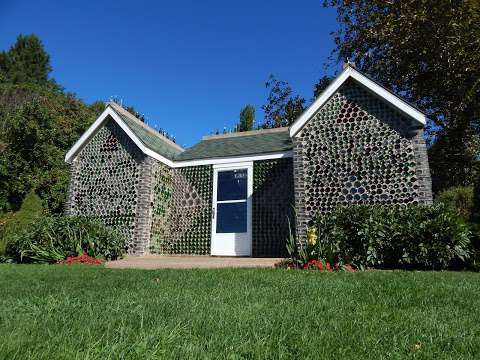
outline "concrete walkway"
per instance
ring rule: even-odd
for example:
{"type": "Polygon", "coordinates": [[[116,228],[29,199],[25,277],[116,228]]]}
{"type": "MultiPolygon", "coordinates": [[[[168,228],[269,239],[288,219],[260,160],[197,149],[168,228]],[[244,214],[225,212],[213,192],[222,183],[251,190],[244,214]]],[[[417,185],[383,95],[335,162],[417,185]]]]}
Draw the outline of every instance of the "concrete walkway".
{"type": "Polygon", "coordinates": [[[282,258],[262,258],[240,257],[221,257],[199,256],[172,256],[150,255],[142,256],[128,256],[121,260],[111,261],[106,263],[106,268],[122,269],[126,268],[147,269],[181,269],[204,268],[271,268],[282,258]]]}

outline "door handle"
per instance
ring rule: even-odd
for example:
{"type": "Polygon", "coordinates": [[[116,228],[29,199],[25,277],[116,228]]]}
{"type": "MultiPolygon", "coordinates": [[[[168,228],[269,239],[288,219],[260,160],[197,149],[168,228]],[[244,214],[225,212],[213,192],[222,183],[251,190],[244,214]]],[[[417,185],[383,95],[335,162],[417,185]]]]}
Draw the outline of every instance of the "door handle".
{"type": "Polygon", "coordinates": [[[212,219],[215,219],[215,208],[212,208],[212,219]]]}

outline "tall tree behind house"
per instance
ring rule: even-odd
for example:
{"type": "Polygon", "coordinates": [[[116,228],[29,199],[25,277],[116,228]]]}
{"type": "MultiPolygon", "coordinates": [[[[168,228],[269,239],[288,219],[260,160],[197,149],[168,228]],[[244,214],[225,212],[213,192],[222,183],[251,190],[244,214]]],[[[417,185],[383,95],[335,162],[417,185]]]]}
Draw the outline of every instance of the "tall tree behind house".
{"type": "Polygon", "coordinates": [[[476,0],[455,1],[443,0],[399,1],[369,0],[324,0],[324,6],[336,8],[339,28],[334,34],[335,48],[332,58],[342,62],[348,59],[354,61],[359,69],[369,74],[427,112],[429,117],[428,138],[431,142],[430,157],[432,175],[436,191],[452,186],[471,184],[480,174],[475,169],[475,155],[479,150],[475,140],[480,134],[480,2],[476,0]]]}

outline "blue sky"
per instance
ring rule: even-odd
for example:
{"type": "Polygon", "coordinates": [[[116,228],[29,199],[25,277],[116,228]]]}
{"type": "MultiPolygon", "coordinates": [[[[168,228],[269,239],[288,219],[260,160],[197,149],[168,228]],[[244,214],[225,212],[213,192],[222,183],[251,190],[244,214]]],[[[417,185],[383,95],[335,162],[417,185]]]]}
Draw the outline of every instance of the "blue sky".
{"type": "Polygon", "coordinates": [[[189,146],[214,130],[234,126],[241,108],[249,102],[257,108],[257,122],[264,120],[260,106],[265,103],[268,94],[264,84],[270,73],[290,83],[294,91],[310,100],[314,83],[324,74],[334,72],[340,67],[333,62],[327,70],[324,66],[334,45],[330,34],[337,26],[334,10],[322,8],[320,0],[306,0],[298,2],[280,0],[250,1],[185,0],[167,1],[71,1],[45,0],[29,1],[0,0],[0,49],[6,49],[13,44],[17,35],[35,33],[41,38],[50,56],[54,70],[52,74],[59,84],[89,103],[116,95],[146,115],[149,124],[160,126],[174,135],[180,144],[189,146]]]}

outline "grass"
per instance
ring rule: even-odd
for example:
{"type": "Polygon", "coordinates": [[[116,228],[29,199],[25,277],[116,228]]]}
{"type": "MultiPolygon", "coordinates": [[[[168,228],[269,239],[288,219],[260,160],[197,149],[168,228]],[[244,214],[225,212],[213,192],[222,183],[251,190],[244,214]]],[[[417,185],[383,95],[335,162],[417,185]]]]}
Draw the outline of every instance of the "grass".
{"type": "Polygon", "coordinates": [[[457,359],[480,358],[480,274],[445,272],[397,272],[323,273],[262,269],[173,270],[144,271],[140,270],[117,270],[84,266],[0,265],[0,359],[34,359],[213,358],[224,359],[257,358],[310,359],[314,358],[357,359],[457,359]]]}

